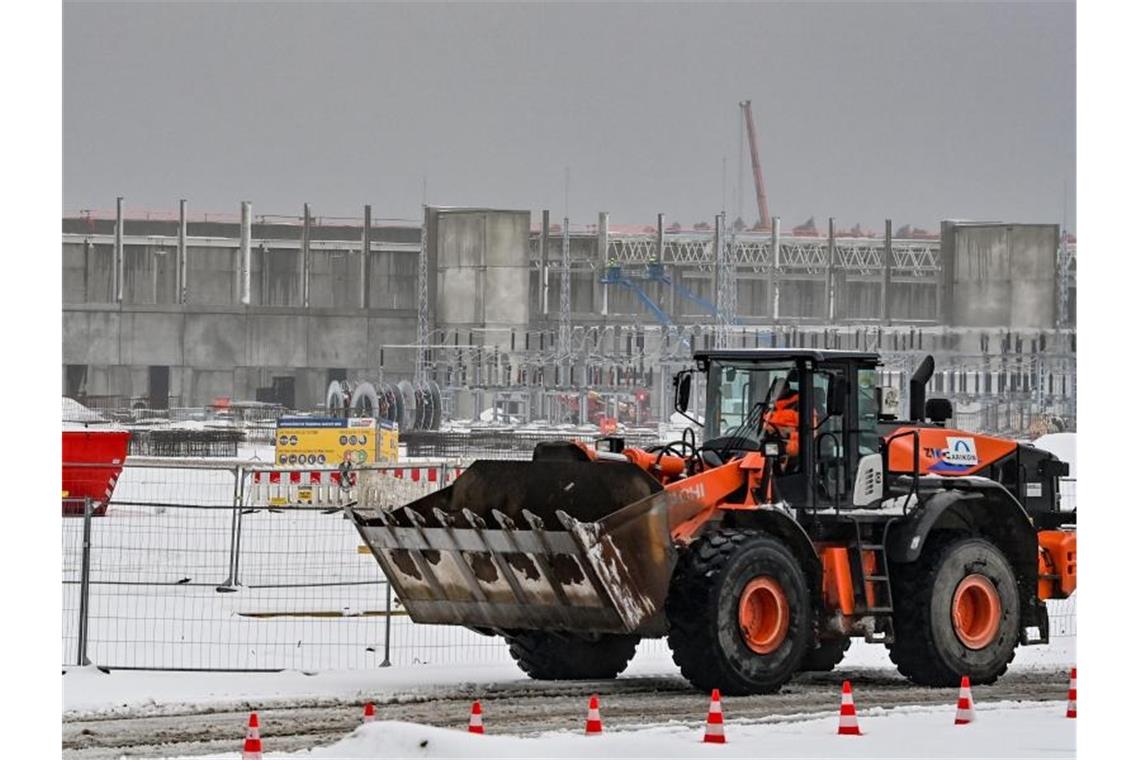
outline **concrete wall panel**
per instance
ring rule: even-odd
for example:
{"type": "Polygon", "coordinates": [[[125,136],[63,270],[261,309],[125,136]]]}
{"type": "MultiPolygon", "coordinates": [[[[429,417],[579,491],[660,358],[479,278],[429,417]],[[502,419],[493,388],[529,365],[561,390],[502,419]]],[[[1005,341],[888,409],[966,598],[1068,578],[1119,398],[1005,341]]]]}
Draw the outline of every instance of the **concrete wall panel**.
{"type": "Polygon", "coordinates": [[[120,342],[118,313],[111,311],[89,311],[65,309],[63,313],[63,363],[68,364],[113,364],[121,361],[119,348],[120,342]]]}
{"type": "Polygon", "coordinates": [[[363,320],[357,318],[341,316],[315,316],[309,319],[307,362],[308,366],[337,368],[359,363],[366,354],[367,326],[363,320]]]}
{"type": "Polygon", "coordinates": [[[524,330],[528,324],[529,310],[529,271],[523,267],[488,267],[484,281],[484,320],[487,326],[500,325],[516,326],[524,330]]]}
{"type": "Polygon", "coordinates": [[[305,365],[307,358],[308,336],[308,319],[303,315],[294,313],[282,314],[251,314],[248,318],[248,350],[242,363],[257,367],[292,367],[305,365]]]}
{"type": "Polygon", "coordinates": [[[438,294],[436,321],[439,326],[471,326],[481,324],[484,320],[483,270],[472,267],[442,269],[438,275],[438,294]]]}
{"type": "Polygon", "coordinates": [[[183,349],[186,364],[195,367],[214,369],[224,368],[231,372],[233,367],[245,364],[246,352],[245,316],[238,313],[188,313],[185,318],[184,343],[183,349]]]}
{"type": "Polygon", "coordinates": [[[183,314],[164,312],[129,312],[123,314],[119,319],[124,338],[122,342],[122,360],[125,364],[178,366],[184,363],[182,347],[183,314]]]}

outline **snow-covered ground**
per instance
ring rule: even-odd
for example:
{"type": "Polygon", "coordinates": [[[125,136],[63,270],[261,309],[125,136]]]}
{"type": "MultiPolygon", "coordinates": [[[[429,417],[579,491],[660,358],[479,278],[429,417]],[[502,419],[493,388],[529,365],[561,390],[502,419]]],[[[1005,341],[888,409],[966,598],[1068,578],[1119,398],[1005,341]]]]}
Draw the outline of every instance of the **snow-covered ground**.
{"type": "MultiPolygon", "coordinates": [[[[458,684],[528,682],[524,675],[507,655],[506,646],[498,639],[489,640],[503,655],[500,662],[486,663],[399,665],[391,667],[305,672],[294,670],[270,673],[194,673],[191,677],[182,672],[115,670],[106,673],[92,666],[66,668],[64,678],[64,713],[74,715],[160,713],[192,706],[231,707],[237,705],[259,705],[290,704],[300,700],[334,700],[348,702],[394,696],[411,692],[421,696],[458,684]]],[[[1076,637],[1059,637],[1047,646],[1019,647],[1010,670],[1014,673],[1033,670],[1062,671],[1076,664],[1076,637]]],[[[668,677],[680,675],[663,640],[644,640],[622,678],[668,677]]],[[[855,640],[836,672],[875,670],[895,672],[884,646],[855,640]]]]}
{"type": "MultiPolygon", "coordinates": [[[[731,699],[724,702],[727,743],[719,745],[702,744],[703,729],[699,722],[654,724],[638,730],[610,731],[594,737],[572,732],[552,732],[533,737],[494,736],[494,715],[484,714],[488,733],[479,737],[462,731],[407,723],[383,721],[361,726],[341,740],[327,746],[294,753],[274,753],[267,737],[265,757],[342,758],[425,758],[584,757],[629,758],[692,757],[902,758],[1001,757],[1015,758],[1072,757],[1075,753],[1076,721],[1064,719],[1065,702],[977,704],[975,722],[961,726],[954,725],[955,705],[865,710],[858,716],[862,736],[838,736],[836,715],[813,714],[786,717],[766,723],[733,723],[731,699]]],[[[207,756],[219,759],[240,757],[239,752],[207,756]]]]}

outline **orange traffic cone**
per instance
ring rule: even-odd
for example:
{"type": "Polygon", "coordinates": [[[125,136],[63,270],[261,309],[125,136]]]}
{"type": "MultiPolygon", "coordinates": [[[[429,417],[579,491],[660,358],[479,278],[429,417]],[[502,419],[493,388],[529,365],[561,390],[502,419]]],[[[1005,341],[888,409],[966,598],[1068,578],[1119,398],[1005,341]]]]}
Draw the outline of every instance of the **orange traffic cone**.
{"type": "Polygon", "coordinates": [[[974,721],[975,717],[974,710],[974,705],[968,676],[963,676],[961,681],[955,720],[955,725],[959,725],[968,724],[974,721]]]}
{"type": "Polygon", "coordinates": [[[1077,695],[1077,684],[1076,686],[1077,671],[1075,667],[1071,669],[1070,680],[1070,684],[1068,694],[1068,703],[1066,717],[1074,719],[1077,717],[1077,709],[1076,705],[1077,695]]]}
{"type": "Polygon", "coordinates": [[[705,735],[703,741],[706,743],[726,743],[723,721],[723,714],[719,689],[714,689],[712,692],[710,705],[707,719],[705,735]]]}
{"type": "Polygon", "coordinates": [[[591,696],[588,707],[588,712],[585,731],[586,735],[594,735],[601,734],[603,730],[599,707],[599,701],[596,694],[591,696]]]}
{"type": "Polygon", "coordinates": [[[369,723],[375,721],[375,711],[373,703],[369,702],[365,704],[363,711],[363,723],[369,723]]]}
{"type": "Polygon", "coordinates": [[[861,735],[857,720],[856,709],[854,704],[852,690],[849,681],[844,681],[843,685],[838,733],[840,735],[861,735]]]}
{"type": "Polygon", "coordinates": [[[262,749],[261,740],[259,734],[259,721],[256,711],[250,714],[242,755],[242,760],[262,760],[262,749]]]}
{"type": "Polygon", "coordinates": [[[468,732],[478,734],[484,734],[484,729],[482,715],[481,703],[477,699],[472,706],[469,722],[468,732]]]}

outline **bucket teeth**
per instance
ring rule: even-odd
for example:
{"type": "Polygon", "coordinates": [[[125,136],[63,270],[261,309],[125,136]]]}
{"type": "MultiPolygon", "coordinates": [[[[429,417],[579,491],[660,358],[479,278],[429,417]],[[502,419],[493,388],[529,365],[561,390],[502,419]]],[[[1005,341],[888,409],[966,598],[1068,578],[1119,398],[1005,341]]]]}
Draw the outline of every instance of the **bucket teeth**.
{"type": "Polygon", "coordinates": [[[516,529],[514,521],[508,516],[499,510],[497,509],[492,509],[491,512],[494,519],[498,522],[502,529],[510,531],[516,529]]]}
{"type": "Polygon", "coordinates": [[[403,515],[409,522],[412,527],[423,527],[426,522],[420,514],[409,507],[405,506],[401,511],[403,515]]]}
{"type": "Polygon", "coordinates": [[[521,510],[521,514],[524,519],[530,525],[532,529],[540,531],[546,529],[543,520],[535,514],[524,508],[521,510]]]}
{"type": "Polygon", "coordinates": [[[486,525],[485,521],[475,514],[468,508],[464,508],[461,513],[471,527],[478,529],[484,529],[486,525]]]}
{"type": "Polygon", "coordinates": [[[448,528],[452,526],[452,520],[447,514],[437,507],[432,509],[432,514],[441,527],[448,528]]]}

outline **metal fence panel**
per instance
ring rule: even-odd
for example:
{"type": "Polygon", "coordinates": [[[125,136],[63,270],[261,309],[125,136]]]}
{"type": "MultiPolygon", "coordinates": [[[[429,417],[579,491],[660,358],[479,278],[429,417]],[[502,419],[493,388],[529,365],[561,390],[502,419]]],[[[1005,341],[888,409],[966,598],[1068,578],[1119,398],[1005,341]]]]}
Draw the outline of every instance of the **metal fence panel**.
{"type": "MultiPolygon", "coordinates": [[[[154,461],[129,460],[105,516],[63,518],[62,662],[72,664],[80,658],[81,594],[84,523],[90,527],[90,558],[86,653],[92,663],[117,668],[258,670],[277,669],[321,670],[371,668],[385,664],[507,662],[511,659],[502,641],[456,626],[415,625],[390,592],[381,570],[342,511],[362,487],[379,489],[384,503],[401,504],[446,485],[460,470],[445,463],[372,467],[368,477],[352,478],[348,489],[330,481],[330,491],[304,493],[301,484],[313,482],[309,471],[296,478],[287,470],[277,480],[288,487],[276,492],[265,488],[274,469],[248,462],[154,461]]],[[[1049,601],[1053,637],[1076,635],[1076,601],[1049,601]]],[[[1063,499],[1075,499],[1075,483],[1070,479],[1063,484],[1063,499]]],[[[652,642],[664,652],[664,642],[652,642]]]]}

